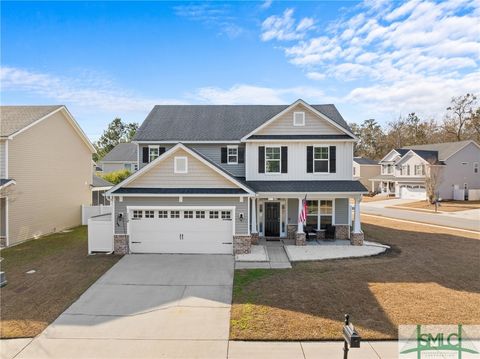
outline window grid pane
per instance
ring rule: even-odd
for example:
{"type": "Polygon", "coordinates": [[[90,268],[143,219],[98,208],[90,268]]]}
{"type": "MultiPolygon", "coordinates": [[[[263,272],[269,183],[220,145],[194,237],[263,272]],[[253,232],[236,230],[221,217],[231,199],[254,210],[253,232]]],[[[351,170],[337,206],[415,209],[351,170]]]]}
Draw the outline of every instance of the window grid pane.
{"type": "Polygon", "coordinates": [[[184,218],[191,219],[189,218],[193,218],[193,211],[184,211],[184,218]]]}
{"type": "Polygon", "coordinates": [[[170,218],[180,218],[180,211],[170,211],[170,218]]]}
{"type": "Polygon", "coordinates": [[[145,213],[145,218],[154,218],[154,211],[152,210],[146,210],[145,213]]]}
{"type": "Polygon", "coordinates": [[[205,218],[205,211],[196,211],[196,218],[200,218],[201,219],[205,218]]]}
{"type": "Polygon", "coordinates": [[[231,215],[230,211],[221,211],[221,218],[224,219],[231,219],[231,215]]]}
{"type": "Polygon", "coordinates": [[[219,212],[217,211],[210,211],[209,214],[209,218],[211,219],[215,219],[219,218],[219,212]]]}
{"type": "Polygon", "coordinates": [[[164,210],[160,210],[159,212],[158,210],[158,218],[168,218],[168,211],[164,210]]]}

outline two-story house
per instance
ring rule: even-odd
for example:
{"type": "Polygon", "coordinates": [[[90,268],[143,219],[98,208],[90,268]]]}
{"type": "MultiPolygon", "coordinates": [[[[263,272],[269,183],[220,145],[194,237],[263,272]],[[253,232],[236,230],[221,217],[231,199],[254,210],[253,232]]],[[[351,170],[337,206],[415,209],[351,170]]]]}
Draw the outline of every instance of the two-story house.
{"type": "Polygon", "coordinates": [[[0,106],[0,238],[2,246],[14,245],[28,239],[61,230],[81,224],[81,205],[90,202],[92,178],[92,154],[96,151],[65,105],[54,106],[0,106]]]}
{"type": "Polygon", "coordinates": [[[138,162],[137,145],[134,143],[119,143],[98,162],[99,165],[104,173],[106,173],[121,170],[127,170],[131,172],[135,172],[138,168],[138,162]]]}
{"type": "Polygon", "coordinates": [[[354,157],[353,162],[353,178],[360,181],[367,189],[370,188],[371,184],[370,180],[376,176],[380,175],[381,168],[377,161],[368,158],[362,157],[354,157]]]}
{"type": "Polygon", "coordinates": [[[334,226],[337,238],[351,239],[352,243],[361,244],[363,240],[359,214],[361,195],[367,191],[363,185],[352,177],[353,146],[356,138],[334,105],[311,105],[299,100],[290,105],[167,105],[155,106],[138,130],[134,141],[138,146],[138,171],[108,192],[114,207],[114,247],[116,252],[151,253],[232,253],[232,247],[238,252],[248,252],[251,244],[257,241],[259,237],[295,239],[298,245],[305,244],[304,222],[300,218],[305,198],[308,209],[305,224],[308,231],[315,230],[321,233],[328,226],[334,226]],[[355,200],[354,225],[351,216],[350,198],[355,200]]]}
{"type": "Polygon", "coordinates": [[[399,198],[408,199],[427,199],[426,180],[435,169],[438,183],[437,190],[438,196],[443,199],[453,199],[453,192],[455,188],[462,188],[467,190],[471,188],[480,188],[480,175],[479,171],[480,147],[475,141],[461,141],[455,142],[410,146],[392,150],[379,162],[381,166],[381,174],[371,179],[372,185],[372,191],[394,195],[399,198]]]}

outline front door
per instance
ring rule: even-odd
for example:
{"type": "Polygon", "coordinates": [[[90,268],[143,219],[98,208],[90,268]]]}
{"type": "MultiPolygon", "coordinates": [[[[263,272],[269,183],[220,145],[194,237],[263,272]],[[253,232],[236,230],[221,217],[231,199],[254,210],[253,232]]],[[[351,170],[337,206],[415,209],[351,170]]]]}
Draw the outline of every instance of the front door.
{"type": "Polygon", "coordinates": [[[265,237],[280,237],[280,203],[276,202],[265,202],[265,237]]]}

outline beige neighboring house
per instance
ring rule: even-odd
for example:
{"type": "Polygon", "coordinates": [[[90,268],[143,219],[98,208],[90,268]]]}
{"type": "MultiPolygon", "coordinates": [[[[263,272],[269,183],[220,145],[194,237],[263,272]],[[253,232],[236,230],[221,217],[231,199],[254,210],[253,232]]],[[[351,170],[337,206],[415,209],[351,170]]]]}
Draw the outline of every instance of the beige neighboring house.
{"type": "Polygon", "coordinates": [[[81,224],[81,205],[91,201],[92,172],[91,157],[95,150],[85,134],[64,105],[54,106],[0,106],[0,233],[2,245],[10,246],[31,238],[58,231],[81,224]]]}
{"type": "Polygon", "coordinates": [[[359,180],[368,190],[371,186],[370,179],[380,175],[381,167],[378,161],[363,157],[354,157],[353,162],[353,178],[359,180]]]}

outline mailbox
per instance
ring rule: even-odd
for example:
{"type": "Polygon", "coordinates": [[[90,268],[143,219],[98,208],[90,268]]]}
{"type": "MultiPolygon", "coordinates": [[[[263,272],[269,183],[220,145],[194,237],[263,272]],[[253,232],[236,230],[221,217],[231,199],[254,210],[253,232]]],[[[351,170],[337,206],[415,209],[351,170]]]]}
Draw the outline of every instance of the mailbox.
{"type": "Polygon", "coordinates": [[[361,338],[359,334],[357,332],[354,327],[351,323],[349,323],[344,325],[343,330],[343,335],[345,340],[351,348],[359,348],[360,346],[361,338]]]}

